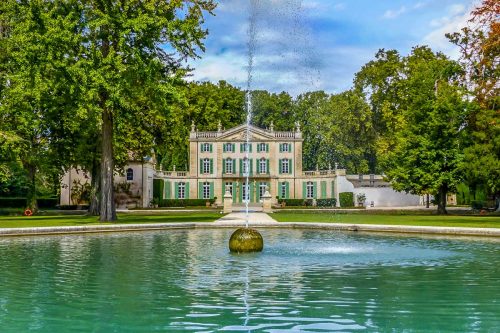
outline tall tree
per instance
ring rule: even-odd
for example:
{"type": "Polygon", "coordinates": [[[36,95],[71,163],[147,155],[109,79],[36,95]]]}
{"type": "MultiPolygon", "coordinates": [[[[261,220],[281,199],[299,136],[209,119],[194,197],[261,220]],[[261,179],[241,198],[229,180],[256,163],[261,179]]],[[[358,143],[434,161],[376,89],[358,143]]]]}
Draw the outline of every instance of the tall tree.
{"type": "Polygon", "coordinates": [[[153,145],[153,138],[150,131],[154,123],[164,121],[171,101],[178,98],[175,84],[186,72],[181,63],[184,59],[197,56],[197,49],[203,50],[202,40],[208,33],[201,27],[204,12],[210,12],[216,7],[212,0],[177,1],[171,2],[156,0],[117,2],[109,0],[82,1],[72,0],[78,12],[77,19],[80,25],[80,53],[74,68],[84,70],[86,74],[84,82],[87,94],[85,101],[85,109],[98,113],[100,125],[101,157],[100,221],[114,221],[116,217],[113,194],[113,174],[115,167],[115,152],[121,149],[122,153],[127,145],[138,147],[144,152],[153,145]],[[126,144],[118,146],[116,134],[122,134],[119,139],[130,138],[124,129],[135,129],[136,136],[126,144]]]}
{"type": "Polygon", "coordinates": [[[464,151],[465,157],[461,167],[462,171],[469,186],[473,188],[479,185],[485,186],[490,194],[496,196],[497,211],[500,211],[500,60],[500,2],[493,0],[483,0],[481,4],[472,11],[472,17],[469,22],[473,27],[464,27],[461,32],[446,35],[452,42],[460,47],[461,53],[461,62],[466,70],[463,79],[469,90],[477,107],[471,109],[468,115],[466,130],[468,134],[464,151]]]}
{"type": "Polygon", "coordinates": [[[447,193],[453,190],[460,179],[460,175],[458,167],[462,157],[460,143],[462,135],[461,130],[464,124],[467,104],[463,91],[456,83],[461,72],[461,68],[458,63],[449,60],[441,53],[434,54],[428,47],[415,47],[411,54],[403,59],[403,67],[396,80],[392,83],[399,96],[398,110],[394,110],[393,114],[397,115],[399,126],[395,132],[392,148],[380,157],[386,175],[395,189],[420,195],[427,193],[434,194],[437,200],[438,208],[438,213],[445,214],[446,210],[447,193]]]}

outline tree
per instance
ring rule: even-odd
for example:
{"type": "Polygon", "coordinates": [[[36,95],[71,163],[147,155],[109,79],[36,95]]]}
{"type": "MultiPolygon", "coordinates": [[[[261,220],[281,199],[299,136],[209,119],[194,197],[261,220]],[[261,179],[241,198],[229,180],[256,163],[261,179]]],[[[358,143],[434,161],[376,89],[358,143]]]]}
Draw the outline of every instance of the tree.
{"type": "Polygon", "coordinates": [[[49,174],[57,174],[61,169],[65,159],[58,153],[58,149],[65,146],[62,142],[66,134],[62,136],[61,127],[67,121],[74,125],[79,118],[78,113],[68,117],[65,112],[75,106],[72,101],[77,91],[70,92],[66,89],[68,80],[67,66],[74,34],[66,19],[57,20],[58,17],[65,17],[69,14],[67,9],[59,7],[56,2],[34,1],[19,2],[11,0],[0,3],[0,24],[2,28],[0,43],[1,54],[0,61],[1,80],[0,85],[0,130],[6,143],[6,149],[3,153],[7,160],[20,162],[24,170],[27,181],[26,186],[27,207],[36,212],[37,174],[44,169],[49,174]]]}
{"type": "Polygon", "coordinates": [[[403,59],[403,67],[397,78],[393,83],[399,97],[398,110],[394,110],[393,114],[398,115],[398,121],[400,125],[394,134],[394,143],[391,149],[379,157],[387,177],[392,183],[395,189],[416,194],[430,193],[435,195],[438,203],[438,213],[446,214],[446,207],[447,193],[453,190],[460,180],[460,175],[458,166],[462,158],[460,146],[467,104],[463,90],[456,83],[461,73],[461,68],[458,63],[449,60],[442,54],[432,52],[428,47],[415,47],[411,54],[403,59]]]}
{"type": "Polygon", "coordinates": [[[500,12],[500,2],[493,0],[483,0],[481,4],[472,11],[472,17],[470,21],[473,27],[464,27],[460,33],[447,34],[447,36],[452,42],[460,47],[461,53],[461,62],[465,69],[463,81],[467,86],[477,107],[471,109],[468,115],[466,130],[468,134],[464,153],[465,157],[461,166],[462,171],[469,186],[485,185],[489,193],[496,197],[497,211],[500,211],[500,81],[500,23],[498,19],[500,12]]]}

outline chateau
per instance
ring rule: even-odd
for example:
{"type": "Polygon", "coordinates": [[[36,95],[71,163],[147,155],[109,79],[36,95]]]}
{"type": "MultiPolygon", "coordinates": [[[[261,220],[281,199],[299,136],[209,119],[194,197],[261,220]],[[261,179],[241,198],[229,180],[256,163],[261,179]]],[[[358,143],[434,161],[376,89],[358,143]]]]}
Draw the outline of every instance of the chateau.
{"type": "MultiPolygon", "coordinates": [[[[275,131],[272,125],[266,129],[244,124],[224,131],[219,124],[217,131],[207,132],[197,131],[196,126],[192,123],[189,140],[189,171],[165,171],[158,168],[153,157],[140,162],[130,162],[125,169],[125,175],[115,175],[115,184],[127,184],[131,196],[125,204],[130,204],[133,197],[137,206],[148,207],[153,199],[153,188],[162,182],[162,199],[213,199],[221,206],[226,190],[232,195],[234,204],[244,203],[245,199],[256,205],[267,189],[276,203],[278,198],[291,199],[319,199],[336,198],[339,204],[339,192],[365,193],[366,205],[383,206],[395,206],[416,205],[420,204],[420,197],[394,191],[381,175],[347,175],[345,169],[338,169],[336,165],[326,170],[304,171],[302,165],[302,150],[303,140],[300,127],[297,123],[294,131],[275,131]]],[[[61,204],[75,204],[70,196],[72,183],[90,181],[83,171],[71,170],[62,179],[61,204]]]]}

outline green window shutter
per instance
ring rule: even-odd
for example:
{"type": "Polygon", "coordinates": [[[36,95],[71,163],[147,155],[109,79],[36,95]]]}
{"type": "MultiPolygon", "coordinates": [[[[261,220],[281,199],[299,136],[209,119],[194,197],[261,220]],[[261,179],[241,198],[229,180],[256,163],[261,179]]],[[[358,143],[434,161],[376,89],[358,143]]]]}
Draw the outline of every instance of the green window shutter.
{"type": "Polygon", "coordinates": [[[269,145],[270,144],[266,143],[266,152],[269,152],[269,145]]]}
{"type": "Polygon", "coordinates": [[[257,152],[261,152],[260,145],[258,142],[257,147],[257,152]]]}
{"type": "Polygon", "coordinates": [[[209,152],[213,152],[213,144],[209,144],[209,152]]]}
{"type": "Polygon", "coordinates": [[[222,173],[225,174],[226,172],[226,159],[222,159],[222,173]]]}
{"type": "Polygon", "coordinates": [[[280,142],[279,147],[279,152],[282,152],[283,150],[282,144],[280,142]]]}
{"type": "Polygon", "coordinates": [[[223,143],[223,151],[225,154],[226,150],[226,143],[223,143]]]}
{"type": "Polygon", "coordinates": [[[249,151],[251,154],[252,150],[252,145],[250,142],[249,147],[249,151]]]}
{"type": "Polygon", "coordinates": [[[243,146],[245,145],[242,143],[240,143],[240,153],[243,152],[244,152],[243,146]]]}
{"type": "Polygon", "coordinates": [[[317,196],[317,182],[313,182],[313,198],[315,198],[316,200],[317,196]]]}
{"type": "Polygon", "coordinates": [[[239,201],[240,203],[243,202],[243,183],[240,183],[239,194],[239,201]]]}
{"type": "Polygon", "coordinates": [[[164,187],[165,191],[165,199],[170,199],[170,182],[166,180],[165,183],[164,187]]]}
{"type": "Polygon", "coordinates": [[[232,190],[233,188],[232,194],[233,202],[236,202],[236,195],[237,191],[236,182],[232,182],[232,190]]]}
{"type": "Polygon", "coordinates": [[[260,185],[263,183],[261,182],[256,183],[259,185],[257,185],[256,194],[256,202],[259,202],[260,198],[260,185]]]}
{"type": "Polygon", "coordinates": [[[293,174],[293,160],[291,159],[289,159],[289,174],[293,174]]]}
{"type": "Polygon", "coordinates": [[[214,197],[214,182],[210,182],[210,199],[213,199],[214,197]]]}
{"type": "Polygon", "coordinates": [[[185,198],[188,199],[189,199],[189,182],[186,182],[185,185],[185,198]]]}
{"type": "Polygon", "coordinates": [[[327,185],[326,181],[321,181],[321,198],[326,199],[327,197],[327,185]]]}
{"type": "Polygon", "coordinates": [[[232,143],[232,151],[234,154],[235,150],[235,145],[236,144],[232,143]]]}
{"type": "Polygon", "coordinates": [[[270,163],[269,159],[266,159],[266,173],[269,174],[270,174],[270,163]]]}
{"type": "Polygon", "coordinates": [[[175,181],[174,186],[175,191],[174,196],[175,194],[175,199],[178,199],[178,189],[179,185],[177,181],[176,183],[175,181]]]}
{"type": "Polygon", "coordinates": [[[241,176],[243,173],[243,159],[240,159],[239,162],[239,172],[241,176]]]}
{"type": "Polygon", "coordinates": [[[303,193],[302,198],[305,199],[306,199],[307,190],[306,186],[307,182],[304,181],[303,184],[303,193]]]}
{"type": "Polygon", "coordinates": [[[200,159],[200,169],[199,173],[202,174],[203,174],[203,161],[204,160],[200,159]]]}
{"type": "Polygon", "coordinates": [[[213,159],[210,159],[210,174],[213,174],[213,159]]]}
{"type": "Polygon", "coordinates": [[[250,182],[250,202],[254,202],[254,198],[255,198],[254,194],[255,190],[254,187],[255,187],[253,182],[250,182]]]}
{"type": "Polygon", "coordinates": [[[279,159],[279,174],[282,174],[282,159],[279,159]]]}
{"type": "Polygon", "coordinates": [[[232,161],[232,173],[235,174],[236,174],[236,161],[234,158],[232,161]]]}
{"type": "Polygon", "coordinates": [[[252,175],[253,173],[253,159],[249,159],[249,175],[252,175]]]}
{"type": "Polygon", "coordinates": [[[289,148],[288,146],[289,149],[289,152],[292,152],[292,144],[288,144],[289,148]]]}
{"type": "Polygon", "coordinates": [[[289,182],[285,182],[285,199],[289,199],[289,182]]]}
{"type": "Polygon", "coordinates": [[[198,185],[198,199],[203,199],[203,182],[199,182],[198,185]]]}

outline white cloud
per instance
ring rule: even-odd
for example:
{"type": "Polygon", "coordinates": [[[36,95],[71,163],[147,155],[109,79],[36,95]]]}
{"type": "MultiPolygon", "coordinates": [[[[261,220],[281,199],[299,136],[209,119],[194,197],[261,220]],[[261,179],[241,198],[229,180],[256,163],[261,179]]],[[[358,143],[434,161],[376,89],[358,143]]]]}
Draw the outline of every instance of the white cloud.
{"type": "Polygon", "coordinates": [[[449,42],[445,35],[447,33],[459,32],[464,27],[468,25],[468,21],[470,18],[469,10],[466,10],[466,7],[462,5],[453,5],[448,8],[449,15],[430,21],[430,26],[435,28],[422,39],[423,43],[428,45],[432,48],[441,51],[445,53],[454,59],[458,59],[459,55],[459,51],[457,47],[449,42]]]}
{"type": "Polygon", "coordinates": [[[393,19],[401,15],[406,12],[407,12],[407,7],[403,6],[396,10],[388,10],[384,13],[383,18],[388,19],[393,19]]]}

